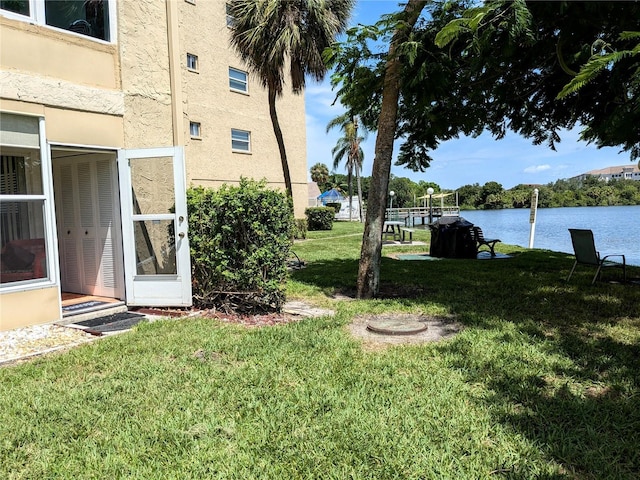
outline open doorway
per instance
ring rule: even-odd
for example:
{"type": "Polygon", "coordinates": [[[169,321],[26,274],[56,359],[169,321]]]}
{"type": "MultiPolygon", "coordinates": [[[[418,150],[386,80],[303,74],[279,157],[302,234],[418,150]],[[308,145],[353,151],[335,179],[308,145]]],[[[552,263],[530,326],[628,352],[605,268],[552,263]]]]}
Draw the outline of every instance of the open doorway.
{"type": "Polygon", "coordinates": [[[125,297],[124,286],[121,221],[116,156],[115,151],[59,147],[52,147],[51,151],[58,244],[63,315],[80,313],[90,309],[108,308],[123,301],[125,297]]]}

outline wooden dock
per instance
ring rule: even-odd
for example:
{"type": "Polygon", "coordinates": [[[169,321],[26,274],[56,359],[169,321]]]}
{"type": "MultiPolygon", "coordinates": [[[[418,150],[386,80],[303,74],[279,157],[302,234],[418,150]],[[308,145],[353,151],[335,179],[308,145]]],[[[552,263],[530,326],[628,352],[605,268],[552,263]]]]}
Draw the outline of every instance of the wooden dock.
{"type": "Polygon", "coordinates": [[[420,224],[425,225],[429,223],[430,218],[432,222],[444,216],[459,216],[460,210],[458,206],[441,206],[435,207],[435,206],[431,209],[428,207],[391,208],[386,208],[385,220],[390,221],[403,221],[407,227],[420,224]]]}

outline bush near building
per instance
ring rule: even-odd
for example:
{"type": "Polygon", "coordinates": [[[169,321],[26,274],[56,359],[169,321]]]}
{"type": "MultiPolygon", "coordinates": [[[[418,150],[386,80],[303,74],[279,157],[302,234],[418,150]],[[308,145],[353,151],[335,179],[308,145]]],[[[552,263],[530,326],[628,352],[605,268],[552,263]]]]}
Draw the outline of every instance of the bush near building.
{"type": "Polygon", "coordinates": [[[218,190],[195,187],[188,189],[187,198],[190,226],[190,242],[194,299],[194,305],[243,313],[279,311],[285,301],[285,284],[287,277],[286,261],[290,250],[294,221],[290,202],[283,193],[268,189],[265,182],[242,179],[237,187],[224,185],[218,190]]]}
{"type": "Polygon", "coordinates": [[[332,230],[336,211],[333,207],[308,207],[305,211],[307,218],[308,231],[327,230],[332,230]]]}

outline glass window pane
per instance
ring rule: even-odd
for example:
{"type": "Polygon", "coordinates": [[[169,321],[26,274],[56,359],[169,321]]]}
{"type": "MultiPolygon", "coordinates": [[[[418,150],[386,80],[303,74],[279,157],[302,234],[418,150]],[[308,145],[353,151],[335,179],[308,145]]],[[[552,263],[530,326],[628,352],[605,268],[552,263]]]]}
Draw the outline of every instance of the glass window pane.
{"type": "Polygon", "coordinates": [[[47,264],[44,229],[44,200],[22,201],[7,201],[3,200],[0,204],[0,283],[4,284],[16,282],[47,278],[47,264]]]}
{"type": "Polygon", "coordinates": [[[136,255],[137,275],[177,274],[176,260],[174,220],[151,220],[149,221],[134,221],[134,228],[135,250],[136,255]]]}
{"type": "Polygon", "coordinates": [[[250,132],[238,130],[232,130],[231,134],[232,138],[232,149],[236,150],[249,151],[250,147],[250,132]]]}
{"type": "Polygon", "coordinates": [[[45,8],[46,24],[75,32],[81,34],[109,41],[109,15],[108,0],[45,0],[45,8]]]}
{"type": "Polygon", "coordinates": [[[198,70],[198,57],[195,55],[187,53],[187,68],[194,70],[198,70]]]}
{"type": "Polygon", "coordinates": [[[5,195],[39,195],[43,194],[41,163],[39,150],[23,149],[9,149],[3,148],[0,157],[0,194],[5,195]]]}
{"type": "Polygon", "coordinates": [[[0,9],[27,16],[31,15],[30,14],[29,0],[0,0],[0,9]]]}
{"type": "Polygon", "coordinates": [[[229,84],[231,89],[237,90],[245,92],[247,91],[247,75],[245,72],[231,68],[229,68],[229,84]]]}
{"type": "Polygon", "coordinates": [[[173,157],[160,157],[158,158],[142,158],[130,160],[133,204],[133,214],[163,214],[172,213],[174,209],[174,190],[173,157]]]}

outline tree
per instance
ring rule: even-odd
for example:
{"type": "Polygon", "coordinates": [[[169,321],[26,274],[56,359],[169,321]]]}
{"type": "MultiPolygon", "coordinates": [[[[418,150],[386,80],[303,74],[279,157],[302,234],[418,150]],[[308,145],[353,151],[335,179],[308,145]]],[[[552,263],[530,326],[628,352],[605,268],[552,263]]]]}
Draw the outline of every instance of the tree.
{"type": "Polygon", "coordinates": [[[346,27],[346,23],[355,0],[338,0],[323,2],[318,2],[311,0],[232,0],[228,3],[229,13],[233,18],[231,29],[231,44],[252,73],[256,75],[268,92],[269,110],[275,136],[278,144],[287,194],[292,198],[292,185],[286,151],[276,109],[276,98],[283,94],[285,70],[288,64],[292,91],[299,94],[304,89],[306,75],[321,81],[326,72],[326,66],[322,58],[322,53],[346,27]]]}
{"type": "Polygon", "coordinates": [[[316,182],[322,191],[322,187],[327,183],[329,176],[329,169],[325,164],[321,163],[316,163],[311,167],[310,172],[312,181],[316,182]]]}
{"type": "Polygon", "coordinates": [[[462,186],[457,189],[458,195],[459,203],[462,208],[469,209],[473,209],[477,208],[480,203],[481,193],[481,189],[480,184],[476,183],[472,185],[466,185],[462,186]]]}
{"type": "Polygon", "coordinates": [[[397,120],[398,100],[400,94],[401,46],[408,37],[426,3],[420,0],[409,0],[404,9],[392,37],[385,65],[380,113],[378,123],[371,186],[368,202],[367,215],[360,260],[357,284],[357,298],[373,298],[378,292],[382,242],[382,232],[385,215],[386,198],[389,180],[397,120]]]}
{"type": "Polygon", "coordinates": [[[619,146],[630,153],[632,160],[640,157],[640,100],[639,39],[640,7],[639,2],[546,2],[493,0],[480,7],[467,10],[438,33],[436,43],[441,46],[448,46],[456,57],[467,64],[460,79],[473,84],[474,95],[465,97],[468,106],[475,108],[484,101],[487,115],[484,123],[491,132],[500,138],[508,128],[539,143],[545,142],[552,148],[560,139],[558,129],[582,125],[581,138],[598,146],[619,146]]]}
{"type": "Polygon", "coordinates": [[[395,208],[401,208],[413,206],[414,197],[414,193],[416,185],[413,181],[405,177],[397,177],[391,174],[389,184],[389,191],[394,190],[393,204],[395,208]]]}
{"type": "Polygon", "coordinates": [[[339,116],[330,121],[327,127],[327,132],[333,128],[339,126],[344,135],[338,139],[336,146],[332,149],[333,159],[334,159],[333,168],[337,168],[342,160],[346,158],[346,166],[348,181],[349,213],[349,220],[352,221],[352,178],[355,172],[360,206],[359,210],[361,223],[363,219],[362,196],[362,190],[360,176],[364,159],[364,153],[360,145],[366,138],[366,130],[364,135],[360,136],[358,133],[359,122],[356,116],[349,116],[348,113],[339,116]]]}

